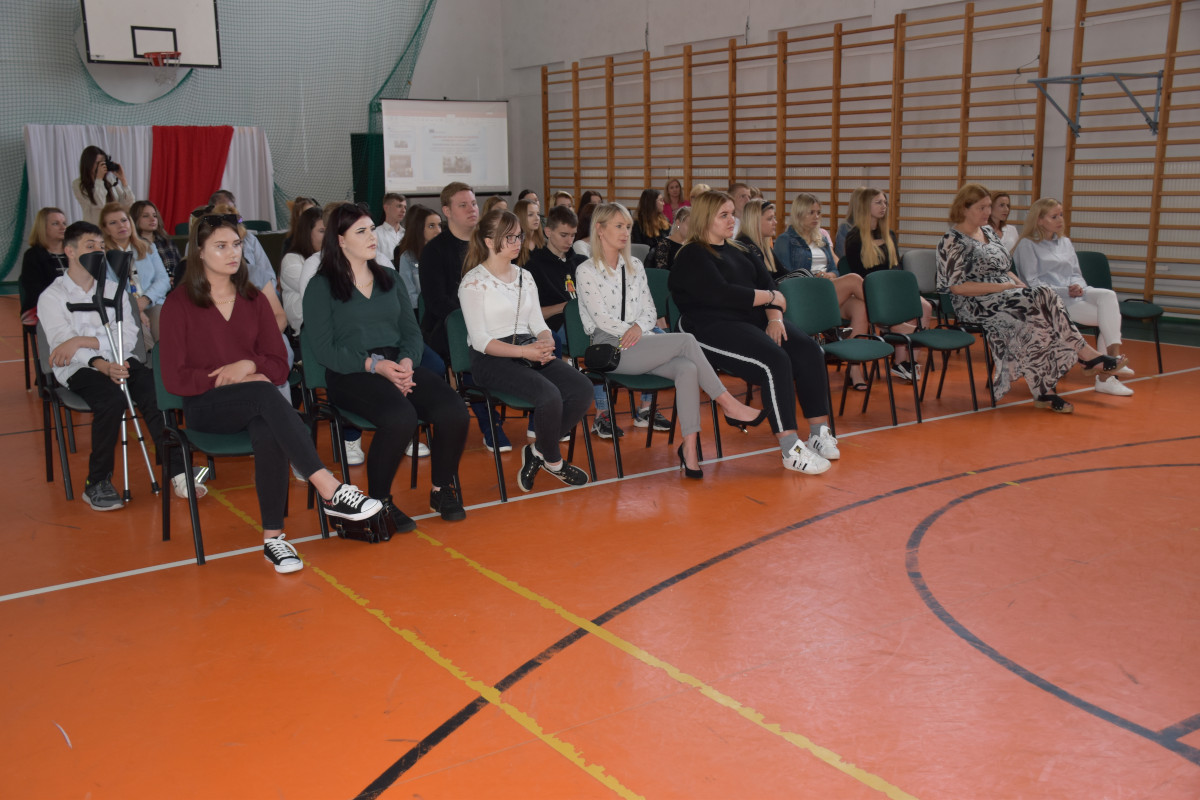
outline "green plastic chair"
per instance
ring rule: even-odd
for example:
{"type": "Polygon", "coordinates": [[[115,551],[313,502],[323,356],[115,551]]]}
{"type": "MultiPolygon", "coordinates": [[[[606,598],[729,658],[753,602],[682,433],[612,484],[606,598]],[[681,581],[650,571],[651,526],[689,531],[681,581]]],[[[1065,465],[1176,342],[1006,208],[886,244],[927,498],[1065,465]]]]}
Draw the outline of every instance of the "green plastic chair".
{"type": "MultiPolygon", "coordinates": [[[[1163,372],[1161,347],[1158,322],[1165,312],[1162,307],[1154,303],[1131,299],[1125,299],[1119,304],[1122,317],[1142,321],[1150,320],[1156,349],[1158,372],[1163,372]]],[[[1076,253],[1085,282],[1092,287],[1113,290],[1110,265],[1105,253],[1094,251],[1077,251],[1076,253]]]]}
{"type": "MultiPolygon", "coordinates": [[[[675,384],[672,380],[651,374],[631,375],[612,372],[597,372],[584,368],[580,370],[594,383],[603,385],[610,404],[610,415],[614,416],[615,400],[618,389],[627,389],[632,413],[636,408],[635,391],[652,393],[650,412],[651,420],[657,411],[658,391],[666,389],[674,389],[675,384]]],[[[572,299],[565,305],[564,314],[567,339],[565,353],[578,367],[590,340],[583,327],[577,299],[572,299]]],[[[623,478],[623,464],[620,452],[620,436],[614,435],[612,439],[615,464],[618,478],[623,478]]],[[[671,429],[668,436],[668,444],[673,444],[676,425],[676,409],[672,406],[671,419],[671,429]]],[[[654,429],[652,424],[647,426],[646,448],[651,446],[654,429]]]]}
{"type": "Polygon", "coordinates": [[[655,304],[656,316],[666,320],[668,328],[672,325],[668,300],[670,296],[668,287],[669,271],[655,268],[646,268],[645,272],[648,285],[655,304]]]}
{"type": "MultiPolygon", "coordinates": [[[[188,502],[197,565],[206,564],[193,472],[190,468],[193,453],[200,453],[212,458],[216,457],[253,456],[253,451],[248,431],[229,434],[210,433],[185,428],[183,424],[183,398],[167,391],[161,378],[160,347],[152,350],[152,358],[157,404],[164,417],[163,451],[160,455],[161,467],[162,540],[170,541],[170,511],[172,492],[169,474],[169,452],[172,447],[178,447],[182,450],[188,502]]],[[[328,526],[323,511],[318,508],[318,518],[322,537],[329,538],[328,526]]],[[[288,481],[290,494],[290,476],[288,481]]]]}
{"type": "Polygon", "coordinates": [[[265,220],[243,220],[242,224],[244,228],[258,232],[270,232],[272,229],[271,224],[265,220]]]}
{"type": "MultiPolygon", "coordinates": [[[[879,361],[889,359],[895,351],[878,336],[862,336],[844,340],[840,338],[841,316],[836,289],[832,281],[821,278],[797,277],[781,282],[778,289],[786,299],[785,318],[814,338],[823,333],[828,334],[821,348],[829,355],[848,364],[871,364],[861,412],[866,413],[875,377],[882,371],[887,383],[891,416],[893,426],[898,425],[891,374],[885,361],[883,369],[879,370],[879,361]]],[[[849,369],[845,369],[838,417],[843,415],[851,382],[849,369]]],[[[827,382],[827,393],[832,390],[827,382]]]]}
{"type": "MultiPolygon", "coordinates": [[[[450,348],[451,364],[459,394],[469,403],[482,402],[487,406],[487,417],[491,441],[497,442],[497,434],[493,411],[496,406],[505,406],[516,410],[533,412],[534,406],[518,397],[502,392],[491,390],[475,383],[466,377],[471,372],[470,353],[465,320],[461,309],[456,309],[445,319],[450,348]]],[[[499,487],[501,502],[507,502],[508,496],[499,446],[492,451],[499,487]]],[[[582,422],[585,448],[591,480],[595,482],[596,476],[593,452],[585,414],[582,422]]],[[[573,456],[578,426],[572,430],[567,456],[569,462],[573,456]]]]}
{"type": "Polygon", "coordinates": [[[922,422],[921,404],[933,362],[933,351],[942,352],[942,369],[936,397],[940,398],[948,367],[950,353],[961,349],[965,354],[973,408],[978,411],[970,349],[977,339],[965,331],[947,328],[921,329],[909,334],[892,333],[888,330],[893,326],[921,319],[922,311],[916,275],[900,270],[880,270],[867,275],[863,283],[869,323],[883,330],[882,339],[891,344],[906,344],[914,364],[916,359],[914,347],[926,347],[929,353],[919,392],[914,377],[913,390],[917,421],[922,422]]]}

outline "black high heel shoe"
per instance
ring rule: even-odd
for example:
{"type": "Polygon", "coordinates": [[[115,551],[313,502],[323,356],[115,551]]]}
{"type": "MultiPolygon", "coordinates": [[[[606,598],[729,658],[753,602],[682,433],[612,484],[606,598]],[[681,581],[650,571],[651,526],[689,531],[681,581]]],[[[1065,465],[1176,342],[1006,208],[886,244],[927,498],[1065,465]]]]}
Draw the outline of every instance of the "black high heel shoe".
{"type": "Polygon", "coordinates": [[[727,415],[723,415],[726,423],[733,427],[740,429],[744,433],[748,433],[748,428],[758,426],[767,419],[767,412],[764,408],[754,419],[747,421],[737,420],[727,415]]]}
{"type": "MultiPolygon", "coordinates": [[[[682,444],[676,449],[680,460],[680,468],[686,478],[693,479],[702,479],[704,474],[702,469],[689,469],[686,465],[682,444]]],[[[700,460],[701,455],[698,447],[697,452],[697,459],[700,460]]]]}

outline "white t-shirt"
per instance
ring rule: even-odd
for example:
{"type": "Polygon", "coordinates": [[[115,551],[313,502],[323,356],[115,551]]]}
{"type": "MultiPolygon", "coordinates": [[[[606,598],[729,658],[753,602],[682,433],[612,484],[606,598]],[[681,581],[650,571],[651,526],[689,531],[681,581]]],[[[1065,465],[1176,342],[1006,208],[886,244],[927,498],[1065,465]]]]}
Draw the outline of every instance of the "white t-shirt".
{"type": "Polygon", "coordinates": [[[828,268],[827,260],[823,248],[815,247],[810,243],[808,244],[811,254],[811,260],[810,271],[815,275],[821,273],[826,272],[828,268]]]}

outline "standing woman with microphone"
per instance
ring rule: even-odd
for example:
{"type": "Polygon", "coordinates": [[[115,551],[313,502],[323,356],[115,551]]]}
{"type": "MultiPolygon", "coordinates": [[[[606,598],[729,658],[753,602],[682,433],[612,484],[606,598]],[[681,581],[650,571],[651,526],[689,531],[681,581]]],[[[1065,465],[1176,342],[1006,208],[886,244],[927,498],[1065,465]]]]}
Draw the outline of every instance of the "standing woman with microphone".
{"type": "Polygon", "coordinates": [[[101,211],[107,203],[118,203],[127,208],[136,199],[128,184],[122,166],[110,160],[101,148],[92,145],[85,148],[81,156],[79,170],[80,176],[74,180],[72,185],[73,193],[82,210],[82,220],[99,225],[101,211]]]}

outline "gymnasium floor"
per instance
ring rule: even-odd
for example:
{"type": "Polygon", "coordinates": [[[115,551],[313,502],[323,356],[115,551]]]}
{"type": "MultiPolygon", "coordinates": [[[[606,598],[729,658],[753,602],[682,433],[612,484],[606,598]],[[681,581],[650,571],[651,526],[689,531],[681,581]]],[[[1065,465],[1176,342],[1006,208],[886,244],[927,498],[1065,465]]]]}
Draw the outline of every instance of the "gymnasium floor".
{"type": "MultiPolygon", "coordinates": [[[[1152,344],[1131,341],[1134,398],[1099,396],[1077,370],[1059,386],[1077,406],[1073,417],[1033,410],[1020,384],[1000,409],[972,413],[961,360],[953,359],[943,400],[926,399],[924,425],[913,425],[911,389],[896,384],[901,427],[888,426],[886,393],[874,394],[867,414],[849,407],[838,428],[844,458],[819,478],[783,472],[766,427],[746,435],[724,428],[725,461],[707,464],[703,483],[680,479],[663,435],[648,451],[625,418],[626,480],[615,482],[610,442],[595,444],[599,483],[566,492],[540,477],[535,493],[499,506],[491,458],[474,432],[462,465],[469,519],[457,525],[422,517],[419,531],[379,545],[320,538],[294,481],[289,531],[308,563],[298,575],[276,575],[262,557],[249,461],[224,459],[201,512],[210,562],[196,567],[183,500],[173,499],[174,538],[161,542],[158,503],[135,462],[132,506],[104,516],[63,498],[61,478],[45,483],[39,401],[24,389],[15,299],[0,299],[0,431],[4,454],[0,501],[14,523],[0,539],[0,715],[0,798],[29,798],[651,798],[1194,799],[1200,795],[1200,542],[1198,531],[1200,349],[1164,344],[1165,374],[1154,373],[1152,344]]],[[[397,482],[400,505],[424,512],[429,469],[422,463],[421,489],[409,492],[405,469],[397,482]]],[[[85,423],[71,465],[80,492],[89,440],[85,423]]],[[[511,490],[518,461],[515,453],[504,457],[511,490]]]]}

